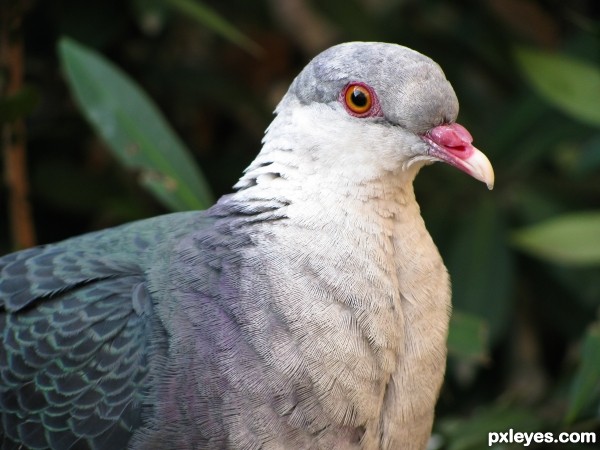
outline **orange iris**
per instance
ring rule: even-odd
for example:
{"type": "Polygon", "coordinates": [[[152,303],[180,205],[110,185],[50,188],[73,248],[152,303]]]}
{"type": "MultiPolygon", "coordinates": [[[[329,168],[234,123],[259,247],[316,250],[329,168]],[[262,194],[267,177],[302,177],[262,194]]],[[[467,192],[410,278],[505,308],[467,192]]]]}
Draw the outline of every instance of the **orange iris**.
{"type": "Polygon", "coordinates": [[[344,96],[347,107],[353,112],[357,114],[363,114],[369,111],[372,106],[372,96],[370,91],[365,86],[358,84],[350,84],[347,88],[344,96]]]}

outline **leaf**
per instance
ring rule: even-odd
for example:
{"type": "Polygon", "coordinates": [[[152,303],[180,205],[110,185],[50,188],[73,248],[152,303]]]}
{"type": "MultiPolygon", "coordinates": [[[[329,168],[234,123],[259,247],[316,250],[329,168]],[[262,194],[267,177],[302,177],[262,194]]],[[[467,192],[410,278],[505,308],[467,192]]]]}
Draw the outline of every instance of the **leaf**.
{"type": "Polygon", "coordinates": [[[600,167],[600,133],[591,137],[588,141],[584,143],[580,157],[575,166],[575,171],[577,175],[590,175],[600,167]]]}
{"type": "Polygon", "coordinates": [[[158,109],[142,90],[123,72],[95,52],[68,38],[62,38],[59,44],[59,52],[67,79],[84,114],[118,159],[127,167],[139,170],[141,183],[167,207],[173,210],[204,209],[213,203],[209,187],[186,147],[174,133],[158,109]]]}
{"type": "Polygon", "coordinates": [[[260,46],[242,33],[234,26],[215,11],[206,5],[194,0],[164,0],[168,4],[182,13],[204,25],[228,40],[244,49],[253,55],[258,56],[262,54],[262,50],[260,46]]]}
{"type": "Polygon", "coordinates": [[[465,313],[458,311],[454,311],[451,318],[448,339],[448,349],[451,354],[458,357],[469,360],[474,360],[480,362],[485,362],[488,358],[488,330],[487,325],[484,320],[474,315],[465,313]]]}
{"type": "MultiPolygon", "coordinates": [[[[489,447],[489,441],[492,437],[491,433],[508,433],[510,429],[520,432],[532,432],[539,431],[541,426],[541,418],[532,411],[516,407],[509,407],[502,405],[495,405],[477,410],[475,414],[467,418],[446,418],[439,421],[438,427],[448,442],[446,448],[450,450],[478,450],[489,447]]],[[[514,448],[523,448],[523,444],[515,444],[514,448]]],[[[506,448],[513,448],[511,445],[506,448]]]]}
{"type": "Polygon", "coordinates": [[[520,249],[542,259],[557,263],[573,265],[591,265],[600,264],[600,211],[584,212],[564,215],[520,230],[512,234],[512,242],[520,249]]]}
{"type": "Polygon", "coordinates": [[[579,415],[583,409],[593,403],[598,401],[600,394],[600,323],[594,323],[588,330],[585,336],[581,354],[581,364],[571,386],[568,409],[565,418],[566,423],[572,423],[579,415]]]}
{"type": "Polygon", "coordinates": [[[502,334],[508,323],[513,285],[513,265],[506,243],[506,235],[503,216],[492,195],[487,193],[479,202],[471,206],[472,212],[466,215],[460,225],[459,230],[450,246],[447,261],[452,283],[453,303],[457,309],[465,313],[470,313],[482,318],[489,324],[490,341],[495,343],[502,334]]]}
{"type": "Polygon", "coordinates": [[[596,126],[600,126],[600,67],[564,55],[523,48],[518,48],[515,52],[516,59],[523,74],[543,98],[564,112],[577,119],[596,126]]]}

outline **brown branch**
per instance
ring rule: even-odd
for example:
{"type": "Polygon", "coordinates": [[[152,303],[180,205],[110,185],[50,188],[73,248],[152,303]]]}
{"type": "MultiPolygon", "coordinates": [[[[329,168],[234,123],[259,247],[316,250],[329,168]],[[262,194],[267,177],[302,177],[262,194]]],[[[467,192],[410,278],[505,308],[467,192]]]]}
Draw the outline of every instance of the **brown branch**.
{"type": "MultiPolygon", "coordinates": [[[[26,248],[35,245],[35,233],[28,193],[29,193],[27,170],[26,145],[26,131],[25,124],[22,118],[2,124],[0,143],[4,160],[5,170],[5,182],[8,188],[8,200],[12,241],[16,249],[26,248]]],[[[22,89],[23,83],[24,60],[22,32],[21,27],[23,14],[27,6],[26,0],[0,0],[0,69],[3,75],[4,86],[0,86],[0,91],[3,96],[9,97],[15,95],[22,89]]]]}

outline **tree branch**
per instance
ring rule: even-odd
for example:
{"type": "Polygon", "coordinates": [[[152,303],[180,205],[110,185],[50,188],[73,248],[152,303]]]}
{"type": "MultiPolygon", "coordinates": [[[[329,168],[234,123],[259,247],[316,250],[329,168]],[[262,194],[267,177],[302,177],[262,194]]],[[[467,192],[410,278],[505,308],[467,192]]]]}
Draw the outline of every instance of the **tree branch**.
{"type": "MultiPolygon", "coordinates": [[[[2,124],[0,143],[5,165],[5,182],[8,188],[8,199],[11,234],[14,248],[18,249],[35,246],[35,234],[29,197],[29,190],[27,170],[26,143],[26,131],[24,119],[20,118],[2,124]]],[[[15,95],[22,89],[24,65],[23,42],[21,28],[23,14],[27,7],[27,0],[0,0],[0,68],[2,75],[0,90],[3,97],[7,98],[15,95]]]]}

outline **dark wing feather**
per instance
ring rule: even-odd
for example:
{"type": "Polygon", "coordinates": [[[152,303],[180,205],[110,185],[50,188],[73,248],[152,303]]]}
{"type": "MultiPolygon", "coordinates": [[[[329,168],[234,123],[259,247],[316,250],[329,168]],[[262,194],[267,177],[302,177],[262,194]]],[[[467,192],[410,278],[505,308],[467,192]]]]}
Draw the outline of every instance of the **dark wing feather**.
{"type": "Polygon", "coordinates": [[[157,263],[155,246],[184,232],[193,215],[187,213],[175,218],[171,215],[84,236],[53,245],[26,250],[0,258],[0,333],[3,342],[0,348],[0,404],[2,448],[61,449],[124,449],[134,430],[140,426],[152,403],[150,397],[152,369],[166,347],[163,327],[153,314],[153,301],[148,290],[147,269],[143,266],[157,263]]]}

